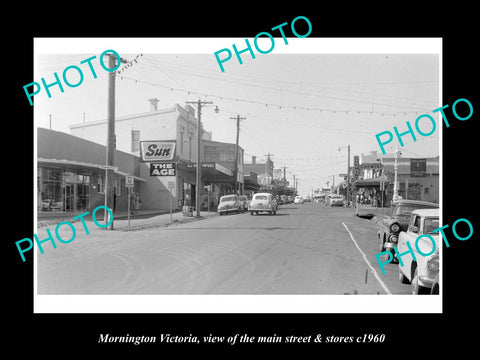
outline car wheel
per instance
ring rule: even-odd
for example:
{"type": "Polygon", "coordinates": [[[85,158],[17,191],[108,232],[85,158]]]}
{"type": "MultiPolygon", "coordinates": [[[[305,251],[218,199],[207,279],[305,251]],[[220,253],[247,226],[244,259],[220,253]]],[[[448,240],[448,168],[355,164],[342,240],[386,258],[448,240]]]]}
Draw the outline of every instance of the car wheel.
{"type": "Polygon", "coordinates": [[[380,252],[386,251],[385,250],[385,239],[383,238],[384,239],[380,241],[380,252]]]}
{"type": "Polygon", "coordinates": [[[260,213],[257,211],[254,213],[257,215],[260,213]]]}
{"type": "Polygon", "coordinates": [[[237,209],[237,214],[240,214],[240,209],[237,209]]]}
{"type": "Polygon", "coordinates": [[[250,211],[250,215],[253,216],[254,212],[252,211],[250,211]]]}
{"type": "Polygon", "coordinates": [[[415,267],[415,268],[411,283],[412,290],[412,294],[416,295],[425,294],[427,289],[419,284],[418,281],[419,281],[418,276],[418,267],[415,267]]]}

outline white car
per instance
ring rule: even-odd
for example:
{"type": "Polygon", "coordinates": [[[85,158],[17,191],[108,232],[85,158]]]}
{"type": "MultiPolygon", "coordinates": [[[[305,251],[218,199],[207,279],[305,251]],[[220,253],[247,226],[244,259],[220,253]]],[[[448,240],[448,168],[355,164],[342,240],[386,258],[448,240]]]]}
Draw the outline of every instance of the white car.
{"type": "Polygon", "coordinates": [[[217,210],[220,215],[225,214],[225,215],[229,213],[230,212],[235,212],[239,214],[241,210],[241,204],[237,195],[227,195],[221,197],[219,203],[218,208],[217,210]]]}
{"type": "Polygon", "coordinates": [[[302,196],[296,196],[294,200],[294,204],[303,204],[304,200],[302,196]]]}
{"type": "Polygon", "coordinates": [[[399,257],[399,281],[406,284],[411,283],[412,294],[429,293],[435,279],[439,272],[439,237],[438,232],[433,233],[434,230],[439,228],[439,209],[418,209],[412,211],[407,231],[400,232],[398,239],[397,250],[397,254],[404,254],[399,257]],[[416,261],[415,262],[407,244],[407,240],[414,253],[416,261]],[[418,238],[425,234],[429,235],[418,238]]]}
{"type": "Polygon", "coordinates": [[[329,198],[329,203],[331,207],[336,206],[344,206],[344,200],[343,195],[334,195],[330,197],[329,198]]]}
{"type": "Polygon", "coordinates": [[[267,212],[271,214],[275,215],[278,208],[278,205],[273,195],[269,193],[255,193],[248,207],[251,215],[256,214],[257,216],[259,212],[267,212]]]}

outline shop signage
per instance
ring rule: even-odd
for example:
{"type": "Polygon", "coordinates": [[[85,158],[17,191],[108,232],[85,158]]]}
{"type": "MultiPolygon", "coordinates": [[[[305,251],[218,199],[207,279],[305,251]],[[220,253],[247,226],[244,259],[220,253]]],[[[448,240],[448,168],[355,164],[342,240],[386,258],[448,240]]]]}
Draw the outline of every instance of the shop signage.
{"type": "Polygon", "coordinates": [[[410,159],[410,175],[413,177],[425,177],[426,175],[426,158],[422,159],[410,159]]]}
{"type": "MultiPolygon", "coordinates": [[[[202,163],[201,166],[203,168],[215,168],[215,163],[202,163]]],[[[188,168],[196,168],[196,163],[187,163],[186,166],[188,168]]]]}
{"type": "Polygon", "coordinates": [[[150,176],[175,176],[176,174],[176,164],[174,163],[153,163],[151,164],[150,165],[150,176]]]}
{"type": "Polygon", "coordinates": [[[175,141],[141,141],[140,144],[142,161],[147,162],[165,161],[169,161],[173,160],[175,151],[175,141]]]}
{"type": "Polygon", "coordinates": [[[134,187],[134,176],[130,175],[126,175],[125,180],[125,186],[128,187],[134,187]]]}

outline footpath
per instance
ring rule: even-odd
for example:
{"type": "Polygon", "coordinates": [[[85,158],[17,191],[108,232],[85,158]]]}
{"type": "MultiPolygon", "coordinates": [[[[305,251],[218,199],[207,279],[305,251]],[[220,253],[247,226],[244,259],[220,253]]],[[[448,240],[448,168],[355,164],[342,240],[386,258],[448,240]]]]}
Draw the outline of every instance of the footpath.
{"type": "MultiPolygon", "coordinates": [[[[165,227],[170,225],[186,223],[205,219],[218,216],[217,212],[200,211],[200,217],[196,217],[194,212],[192,216],[185,216],[182,211],[173,212],[172,214],[163,212],[143,210],[136,214],[130,214],[130,225],[128,219],[128,214],[126,211],[114,213],[114,230],[127,231],[132,231],[157,227],[165,227]]],[[[59,216],[54,216],[46,218],[39,217],[37,223],[38,228],[48,227],[52,228],[62,221],[68,221],[72,222],[72,218],[80,214],[59,214],[59,216]]],[[[98,211],[96,214],[96,220],[99,222],[103,222],[103,211],[98,211]]],[[[92,221],[92,215],[89,214],[83,218],[87,221],[92,221]]],[[[79,219],[74,222],[80,221],[79,219]]]]}

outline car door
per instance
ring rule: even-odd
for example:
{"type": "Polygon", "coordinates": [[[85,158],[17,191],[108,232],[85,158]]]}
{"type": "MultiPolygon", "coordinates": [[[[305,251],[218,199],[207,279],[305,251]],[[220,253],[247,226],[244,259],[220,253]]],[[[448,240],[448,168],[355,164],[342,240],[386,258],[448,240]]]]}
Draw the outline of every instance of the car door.
{"type": "MultiPolygon", "coordinates": [[[[401,260],[403,263],[403,267],[402,271],[410,281],[411,279],[411,267],[413,260],[411,252],[409,252],[409,248],[407,245],[407,241],[409,242],[411,250],[415,251],[415,241],[418,236],[420,229],[420,223],[421,217],[416,214],[412,214],[410,220],[408,228],[406,232],[400,233],[397,249],[399,254],[405,254],[401,256],[401,260]]],[[[400,267],[400,261],[399,264],[400,267]]]]}

